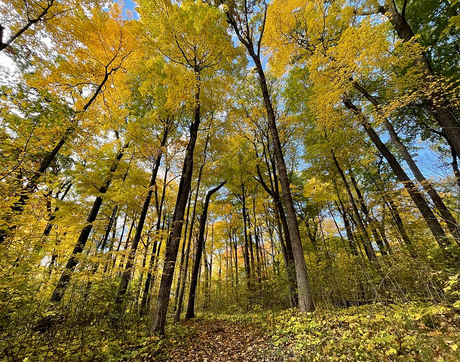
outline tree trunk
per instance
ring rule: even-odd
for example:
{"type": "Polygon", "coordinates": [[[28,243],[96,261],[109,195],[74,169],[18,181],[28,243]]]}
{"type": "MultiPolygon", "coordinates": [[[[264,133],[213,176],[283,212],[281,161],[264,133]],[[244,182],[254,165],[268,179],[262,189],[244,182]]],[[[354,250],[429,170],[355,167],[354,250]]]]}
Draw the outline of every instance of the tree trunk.
{"type": "Polygon", "coordinates": [[[120,284],[116,300],[116,304],[121,304],[127,291],[128,285],[132,275],[132,270],[136,253],[141,237],[145,221],[147,215],[151,200],[154,186],[156,182],[156,178],[161,162],[162,154],[162,150],[166,143],[170,128],[172,123],[172,119],[168,119],[166,122],[157,156],[154,167],[152,171],[151,179],[149,184],[148,189],[140,215],[136,231],[128,258],[126,267],[123,273],[120,284]]]}
{"type": "MultiPolygon", "coordinates": [[[[201,182],[203,170],[206,163],[207,155],[207,149],[209,141],[209,133],[208,133],[205,144],[203,156],[203,161],[200,167],[198,175],[194,203],[190,225],[190,231],[188,237],[187,245],[185,257],[185,264],[183,270],[181,264],[180,275],[182,275],[182,279],[180,285],[178,282],[178,291],[177,295],[178,303],[175,313],[174,319],[177,323],[180,319],[180,316],[182,312],[183,301],[184,297],[185,289],[187,278],[188,267],[190,255],[191,244],[196,215],[196,210],[198,202],[198,197],[200,189],[201,182]]],[[[187,229],[184,235],[184,239],[187,239],[187,229]]],[[[190,207],[190,199],[189,201],[189,209],[190,207]]],[[[185,240],[184,241],[184,248],[185,246],[185,240]]]]}
{"type": "Polygon", "coordinates": [[[366,255],[370,262],[375,263],[377,262],[377,257],[373,248],[372,249],[372,244],[368,233],[360,215],[355,201],[349,185],[344,173],[335,155],[333,150],[331,148],[331,152],[334,164],[344,184],[354,212],[358,228],[361,233],[363,240],[364,248],[366,255]]]}
{"type": "MultiPolygon", "coordinates": [[[[182,244],[181,255],[178,277],[175,295],[174,306],[173,310],[175,313],[174,321],[177,322],[180,320],[180,311],[178,312],[179,303],[182,308],[182,300],[180,303],[182,288],[181,289],[182,283],[186,283],[186,275],[187,267],[185,269],[186,249],[189,253],[190,248],[186,246],[191,244],[187,242],[188,229],[190,222],[190,216],[191,200],[193,188],[189,196],[187,210],[185,220],[184,240],[182,244]]],[[[187,254],[187,266],[188,268],[188,253],[187,254]]]]}
{"type": "Polygon", "coordinates": [[[450,245],[450,243],[444,231],[426,201],[417,189],[400,165],[398,161],[382,141],[359,109],[347,99],[344,99],[344,105],[355,113],[359,117],[360,121],[371,140],[387,161],[397,177],[403,185],[418,208],[438,244],[445,254],[445,248],[450,245]]]}
{"type": "MultiPolygon", "coordinates": [[[[149,299],[151,285],[153,281],[153,275],[154,269],[158,259],[157,252],[159,252],[161,245],[162,237],[157,242],[156,238],[153,243],[151,257],[145,282],[143,296],[141,301],[140,314],[143,315],[147,312],[148,307],[150,298],[149,299]]],[[[165,218],[162,214],[164,203],[166,191],[167,183],[167,177],[169,169],[169,166],[165,171],[163,182],[162,194],[160,202],[158,204],[158,195],[156,191],[155,191],[155,202],[157,210],[157,215],[156,234],[157,238],[162,228],[162,223],[161,221],[163,216],[163,229],[165,225],[165,218]]],[[[156,182],[155,184],[155,190],[156,190],[156,182]]]]}
{"type": "MultiPolygon", "coordinates": [[[[277,178],[275,165],[271,163],[272,171],[270,174],[271,189],[264,181],[259,166],[257,168],[259,178],[257,180],[265,190],[274,200],[277,212],[276,220],[278,224],[279,233],[286,270],[286,274],[288,279],[290,292],[290,296],[289,298],[291,307],[294,308],[298,306],[297,283],[296,273],[293,253],[288,224],[280,196],[278,184],[278,178],[277,178]],[[284,236],[284,242],[283,239],[283,234],[284,236]]],[[[266,159],[267,167],[270,168],[270,165],[266,159]]]]}
{"type": "MultiPolygon", "coordinates": [[[[440,126],[446,138],[457,154],[460,154],[460,132],[457,131],[460,127],[460,123],[455,115],[453,108],[449,101],[441,90],[436,90],[436,87],[433,87],[433,94],[430,99],[424,101],[424,105],[427,109],[433,115],[440,126]]],[[[393,0],[385,0],[385,5],[377,8],[383,15],[387,17],[401,39],[405,42],[411,41],[415,35],[412,29],[405,18],[403,14],[399,13],[393,0]]],[[[421,56],[415,59],[424,75],[427,86],[436,82],[436,76],[425,53],[422,53],[421,56]]]]}
{"type": "Polygon", "coordinates": [[[452,146],[450,146],[451,150],[452,160],[452,167],[454,172],[454,176],[458,187],[460,188],[460,172],[457,160],[458,159],[458,155],[457,154],[452,146]]]}
{"type": "Polygon", "coordinates": [[[276,117],[272,105],[262,65],[259,56],[258,58],[252,51],[251,55],[256,66],[259,77],[259,81],[264,100],[268,121],[270,133],[274,144],[274,150],[277,163],[277,167],[281,185],[283,201],[287,216],[287,221],[293,252],[297,281],[299,310],[305,312],[311,312],[315,310],[305,259],[303,251],[299,228],[291,193],[289,180],[276,124],[276,117]]]}
{"type": "Polygon", "coordinates": [[[195,318],[195,297],[198,280],[198,274],[202,256],[205,242],[204,236],[209,204],[211,196],[224,186],[225,182],[223,182],[216,187],[208,191],[207,193],[199,226],[199,233],[197,242],[197,246],[194,265],[191,278],[190,289],[187,310],[186,315],[186,319],[195,318]]]}
{"type": "Polygon", "coordinates": [[[195,107],[193,121],[190,127],[190,139],[188,144],[186,150],[182,173],[173,217],[172,228],[167,241],[164,268],[161,280],[157,304],[154,312],[152,329],[154,333],[158,333],[164,336],[164,329],[170,294],[173,279],[176,260],[181,237],[185,211],[189,194],[190,193],[193,167],[193,156],[198,134],[198,130],[200,123],[200,77],[199,72],[196,72],[197,84],[198,89],[195,95],[195,107]]]}
{"type": "MultiPolygon", "coordinates": [[[[246,20],[246,33],[242,34],[235,18],[228,10],[226,13],[228,22],[233,28],[239,40],[246,48],[255,65],[267,115],[268,127],[272,139],[282,191],[283,202],[286,210],[288,226],[293,250],[297,281],[298,288],[299,310],[306,312],[311,312],[315,310],[305,258],[303,251],[299,228],[290,188],[290,184],[281,144],[276,123],[276,116],[272,104],[260,56],[260,47],[261,39],[264,30],[264,26],[262,26],[259,40],[257,44],[257,51],[255,50],[253,40],[254,34],[249,30],[248,17],[248,10],[246,7],[244,17],[246,20]]],[[[266,12],[263,15],[263,24],[265,24],[266,12]]]]}
{"type": "MultiPolygon", "coordinates": [[[[53,223],[51,223],[55,220],[57,211],[59,211],[59,206],[56,206],[53,212],[49,214],[49,218],[46,226],[43,232],[43,236],[45,237],[49,236],[53,226],[53,223]]],[[[60,201],[64,201],[63,200],[69,191],[72,186],[72,184],[73,183],[69,182],[63,194],[60,199],[60,201]]]]}
{"type": "Polygon", "coordinates": [[[83,250],[87,242],[94,223],[96,219],[103,201],[102,195],[106,193],[108,189],[122,157],[129,143],[126,143],[118,153],[112,165],[111,165],[109,174],[104,181],[104,184],[98,189],[99,193],[87,218],[86,223],[80,234],[80,235],[62,274],[50,299],[51,302],[58,303],[62,300],[65,291],[71,278],[72,273],[74,269],[78,264],[78,256],[83,250]]]}
{"type": "Polygon", "coordinates": [[[19,194],[19,198],[4,214],[1,221],[6,227],[0,229],[0,244],[4,242],[7,236],[13,232],[17,226],[13,222],[13,218],[21,215],[30,196],[36,189],[38,185],[38,182],[42,175],[51,164],[57,154],[65,143],[69,135],[70,131],[66,130],[64,134],[60,140],[51,151],[49,151],[43,159],[38,169],[32,176],[27,183],[21,190],[19,194]]]}
{"type": "Polygon", "coordinates": [[[422,186],[429,196],[440,213],[449,230],[456,241],[456,242],[460,244],[460,228],[458,223],[437,192],[434,188],[430,181],[426,179],[405,146],[399,138],[395,129],[388,119],[381,114],[381,107],[377,99],[367,92],[367,90],[360,86],[357,82],[353,82],[354,87],[363,94],[366,99],[373,104],[376,110],[380,114],[386,128],[389,133],[392,140],[404,159],[417,180],[422,186]]]}
{"type": "Polygon", "coordinates": [[[349,171],[350,179],[357,196],[361,211],[363,211],[365,224],[367,224],[370,228],[375,241],[377,244],[380,251],[381,255],[388,255],[387,249],[375,225],[376,223],[374,219],[370,214],[368,207],[365,203],[364,198],[362,194],[360,189],[351,169],[350,167],[349,171]]]}
{"type": "Polygon", "coordinates": [[[339,203],[335,202],[336,203],[336,207],[338,210],[342,218],[345,228],[350,249],[352,255],[357,256],[359,255],[354,236],[353,235],[352,229],[344,206],[342,202],[339,197],[339,203]]]}
{"type": "Polygon", "coordinates": [[[248,290],[252,290],[252,281],[251,266],[249,256],[249,245],[250,241],[248,235],[248,229],[246,213],[246,192],[245,188],[244,183],[241,184],[242,192],[241,198],[242,204],[243,231],[244,238],[243,251],[244,264],[246,276],[248,290]]]}

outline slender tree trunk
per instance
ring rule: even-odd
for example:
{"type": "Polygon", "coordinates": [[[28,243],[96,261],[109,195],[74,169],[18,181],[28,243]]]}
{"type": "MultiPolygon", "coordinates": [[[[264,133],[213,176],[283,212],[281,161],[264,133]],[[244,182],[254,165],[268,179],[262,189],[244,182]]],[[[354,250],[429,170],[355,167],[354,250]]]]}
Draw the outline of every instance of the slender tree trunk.
{"type": "Polygon", "coordinates": [[[180,298],[182,281],[184,280],[184,285],[185,283],[186,275],[186,271],[184,271],[184,265],[186,256],[185,255],[186,250],[187,246],[187,240],[188,230],[190,222],[190,218],[191,198],[193,193],[193,189],[192,189],[189,196],[187,210],[185,220],[184,240],[182,243],[181,255],[179,268],[178,279],[176,287],[174,306],[173,310],[175,313],[175,317],[174,319],[177,323],[180,319],[180,312],[179,315],[177,313],[179,300],[180,298]]]}
{"type": "Polygon", "coordinates": [[[361,211],[363,212],[364,218],[364,222],[370,227],[373,237],[377,244],[380,251],[381,255],[387,255],[388,253],[384,243],[376,227],[374,218],[370,214],[368,207],[365,203],[364,198],[359,187],[357,182],[350,168],[349,173],[351,181],[359,202],[361,211]]]}
{"type": "Polygon", "coordinates": [[[25,206],[31,195],[36,189],[38,187],[38,183],[42,175],[49,167],[57,154],[61,149],[69,136],[70,130],[66,130],[64,134],[60,140],[51,151],[49,151],[43,159],[39,167],[34,173],[25,186],[20,191],[18,200],[5,212],[0,222],[6,226],[0,229],[0,244],[4,242],[7,236],[14,232],[17,226],[13,221],[14,218],[23,213],[25,206]]]}
{"type": "Polygon", "coordinates": [[[398,161],[382,141],[359,109],[347,99],[344,99],[344,103],[346,107],[354,112],[359,118],[364,128],[371,140],[388,162],[394,173],[403,185],[418,208],[429,228],[443,252],[450,243],[445,233],[434,214],[423,197],[412,182],[400,165],[398,161]]]}
{"type": "MultiPolygon", "coordinates": [[[[48,222],[43,232],[43,236],[46,237],[48,237],[52,229],[53,225],[53,221],[55,220],[56,216],[56,214],[59,210],[59,206],[56,206],[53,212],[49,214],[49,217],[48,222]]],[[[70,182],[69,182],[63,194],[60,199],[60,201],[64,201],[63,200],[68,193],[71,187],[72,187],[72,183],[70,182]]]]}
{"type": "Polygon", "coordinates": [[[109,219],[109,222],[106,228],[106,231],[101,241],[98,246],[98,250],[102,251],[106,248],[109,237],[112,230],[113,225],[116,224],[117,220],[118,212],[118,205],[115,205],[115,206],[109,219]]]}
{"type": "MultiPolygon", "coordinates": [[[[417,255],[414,248],[410,238],[403,223],[397,208],[393,201],[382,188],[377,181],[369,171],[367,171],[368,174],[381,195],[382,199],[387,205],[391,213],[393,219],[400,234],[404,245],[408,250],[410,252],[411,256],[415,258],[417,255]]],[[[382,182],[380,173],[378,173],[378,177],[382,182]]]]}
{"type": "Polygon", "coordinates": [[[372,247],[371,241],[365,226],[359,213],[358,208],[355,201],[349,185],[344,173],[335,155],[333,150],[331,148],[331,152],[334,164],[343,182],[352,206],[355,216],[357,225],[360,232],[363,238],[364,249],[367,257],[369,261],[373,263],[377,262],[377,257],[373,248],[372,247]]]}
{"type": "Polygon", "coordinates": [[[206,197],[203,209],[202,217],[200,219],[198,240],[197,241],[197,246],[194,265],[192,273],[190,286],[190,290],[187,309],[186,315],[186,319],[195,318],[195,299],[196,291],[198,280],[198,274],[202,256],[205,245],[205,228],[207,219],[208,209],[209,204],[211,196],[224,186],[225,182],[223,182],[216,187],[208,191],[206,197]]]}
{"type": "MultiPolygon", "coordinates": [[[[179,322],[182,310],[185,288],[187,282],[188,276],[188,267],[189,263],[191,246],[193,231],[193,225],[194,221],[191,222],[189,234],[187,234],[187,230],[185,230],[184,237],[184,247],[186,248],[185,253],[185,260],[183,268],[181,271],[182,278],[180,282],[178,294],[178,304],[176,309],[174,318],[175,322],[179,322]]],[[[194,207],[192,213],[192,220],[194,220],[195,216],[197,201],[195,197],[194,207]]],[[[189,209],[191,202],[191,195],[190,193],[189,204],[189,209]]],[[[198,193],[198,187],[197,189],[197,195],[198,193]]]]}
{"type": "Polygon", "coordinates": [[[256,262],[255,266],[256,274],[259,290],[261,290],[261,261],[259,240],[258,223],[256,209],[256,198],[254,194],[253,199],[253,215],[254,237],[254,243],[256,251],[256,262]]]}
{"type": "MultiPolygon", "coordinates": [[[[424,101],[424,104],[428,111],[431,112],[438,123],[441,127],[446,138],[458,155],[460,153],[460,132],[457,131],[460,127],[460,123],[454,112],[454,108],[450,103],[443,92],[433,87],[433,94],[430,99],[424,101]]],[[[411,41],[415,35],[412,29],[405,18],[404,14],[400,13],[396,7],[394,0],[385,0],[385,5],[377,8],[383,15],[387,17],[401,39],[405,42],[411,41]]],[[[436,76],[425,53],[422,53],[420,57],[414,58],[424,75],[427,86],[436,82],[436,76]]]]}
{"type": "Polygon", "coordinates": [[[126,267],[123,273],[116,300],[116,304],[121,304],[127,291],[128,285],[132,275],[132,271],[136,253],[141,237],[146,217],[148,212],[157,175],[161,162],[163,146],[165,146],[172,122],[169,118],[166,123],[156,159],[148,189],[140,215],[136,231],[128,258],[126,267]]]}
{"type": "Polygon", "coordinates": [[[458,156],[455,150],[452,146],[450,146],[451,150],[452,160],[452,166],[454,173],[455,179],[458,187],[460,188],[460,172],[457,160],[458,160],[458,156]]]}
{"type": "MultiPolygon", "coordinates": [[[[17,226],[12,222],[15,216],[21,215],[28,200],[33,192],[37,189],[40,178],[44,174],[64,145],[76,126],[73,125],[68,127],[67,127],[58,143],[48,152],[42,160],[38,169],[33,174],[26,184],[19,193],[19,198],[4,214],[0,219],[0,244],[4,242],[7,236],[15,230],[17,226]]],[[[121,63],[118,68],[113,68],[109,71],[109,64],[105,69],[105,74],[103,78],[93,94],[83,107],[83,112],[85,112],[93,103],[102,90],[110,75],[118,70],[121,65],[121,63]]],[[[0,38],[0,51],[6,47],[10,43],[2,44],[0,38]]],[[[44,16],[48,10],[45,10],[42,16],[44,16]]],[[[70,122],[75,123],[75,117],[70,122]]],[[[15,39],[13,35],[11,42],[15,39]]],[[[17,34],[21,35],[21,31],[17,34]]]]}
{"type": "Polygon", "coordinates": [[[350,249],[352,255],[357,256],[359,255],[354,236],[353,235],[352,229],[344,206],[342,202],[339,197],[339,203],[336,202],[336,207],[338,210],[342,218],[345,228],[349,245],[350,249]]]}
{"type": "MultiPolygon", "coordinates": [[[[203,155],[203,161],[200,167],[198,175],[194,203],[190,225],[190,230],[187,243],[185,242],[185,240],[187,237],[187,230],[185,230],[184,237],[184,245],[187,244],[186,251],[184,269],[181,264],[180,275],[182,275],[182,279],[180,285],[178,282],[178,305],[175,312],[174,320],[177,322],[180,320],[180,316],[182,312],[183,300],[184,299],[185,287],[187,279],[191,245],[194,223],[195,225],[196,212],[198,201],[198,197],[200,189],[203,170],[206,163],[207,155],[207,149],[209,141],[209,133],[207,134],[203,155]]],[[[189,201],[189,209],[190,207],[190,199],[189,201]]],[[[188,215],[187,218],[188,221],[188,215]]]]}
{"type": "Polygon", "coordinates": [[[306,311],[311,312],[315,310],[304,254],[297,219],[290,189],[290,185],[281,145],[276,124],[276,119],[269,94],[268,88],[260,58],[253,53],[252,57],[256,66],[259,77],[259,81],[261,88],[267,113],[269,128],[273,143],[277,164],[278,173],[280,180],[284,205],[286,210],[288,227],[292,246],[296,272],[298,291],[298,301],[300,311],[306,311]]]}
{"type": "Polygon", "coordinates": [[[152,329],[154,333],[158,333],[164,336],[164,329],[170,294],[173,279],[176,260],[181,237],[185,211],[191,187],[192,174],[193,170],[193,156],[200,123],[200,76],[198,71],[196,71],[197,85],[198,89],[195,95],[195,107],[193,121],[190,128],[190,139],[186,151],[181,178],[173,217],[172,228],[167,241],[163,275],[162,275],[157,303],[153,318],[153,325],[152,329]]]}
{"type": "MultiPolygon", "coordinates": [[[[441,216],[455,240],[460,244],[460,228],[457,221],[447,207],[438,193],[434,188],[430,181],[426,179],[405,146],[399,138],[396,131],[393,126],[387,118],[381,115],[381,117],[387,130],[388,131],[393,142],[399,151],[417,180],[421,185],[433,202],[435,206],[440,212],[441,216]]],[[[357,82],[353,82],[354,87],[363,94],[366,99],[373,104],[377,112],[381,114],[381,107],[377,99],[367,92],[367,90],[360,86],[357,82]]]]}
{"type": "MultiPolygon", "coordinates": [[[[121,276],[121,274],[120,270],[123,270],[124,266],[124,260],[127,252],[129,248],[130,236],[131,238],[132,231],[135,227],[136,213],[133,216],[133,220],[132,220],[130,228],[124,244],[123,248],[117,268],[117,275],[121,276]]],[[[117,253],[118,251],[119,253],[122,242],[122,238],[120,238],[120,242],[117,249],[117,253]]],[[[112,268],[115,268],[117,259],[116,256],[114,259],[112,268]]]]}
{"type": "MultiPolygon", "coordinates": [[[[141,301],[140,314],[144,315],[147,311],[149,303],[150,290],[153,279],[154,272],[155,266],[158,260],[157,252],[159,252],[161,245],[162,238],[161,235],[158,241],[155,237],[153,244],[152,251],[145,283],[144,288],[143,296],[141,301]]],[[[158,204],[158,195],[156,189],[156,182],[155,185],[155,202],[157,211],[156,238],[159,235],[161,230],[164,229],[165,223],[165,215],[162,215],[165,197],[167,184],[167,177],[169,170],[169,166],[165,171],[163,182],[162,193],[160,202],[158,204]],[[163,229],[162,226],[162,216],[163,216],[163,229]]]]}
{"type": "Polygon", "coordinates": [[[258,175],[259,177],[257,180],[265,190],[274,200],[277,212],[276,220],[278,224],[278,228],[279,232],[281,245],[286,268],[286,273],[288,278],[290,293],[290,305],[294,308],[298,306],[297,281],[292,245],[286,215],[281,201],[278,184],[278,180],[276,172],[276,168],[274,163],[269,164],[268,160],[266,160],[268,170],[272,165],[272,171],[270,174],[270,182],[272,187],[270,189],[264,181],[259,167],[257,166],[258,175]],[[284,240],[282,239],[284,234],[284,240]]]}
{"type": "Polygon", "coordinates": [[[243,227],[244,243],[243,252],[244,264],[246,276],[248,290],[252,290],[252,282],[251,267],[249,253],[249,245],[250,241],[248,235],[248,229],[246,213],[246,192],[244,184],[241,184],[242,192],[241,198],[242,204],[242,211],[243,227]]]}
{"type": "MultiPolygon", "coordinates": [[[[261,38],[265,27],[262,26],[257,45],[254,44],[254,35],[249,29],[247,8],[243,16],[246,20],[236,20],[235,16],[228,11],[226,13],[228,22],[231,25],[240,41],[246,48],[255,65],[267,115],[268,126],[273,145],[282,191],[283,202],[286,210],[288,224],[293,251],[297,279],[299,307],[300,311],[306,311],[311,312],[315,310],[305,258],[303,251],[298,223],[290,189],[290,184],[285,161],[276,123],[276,118],[271,99],[264,71],[261,60],[260,50],[261,38]],[[242,25],[246,29],[244,34],[238,25],[238,21],[243,21],[242,25]]],[[[266,12],[263,15],[263,24],[265,24],[266,12]]]]}
{"type": "Polygon", "coordinates": [[[106,193],[110,185],[114,175],[118,167],[120,161],[129,143],[126,143],[118,153],[112,165],[111,165],[109,174],[104,181],[104,184],[98,189],[99,193],[87,218],[86,224],[82,230],[75,246],[62,274],[50,299],[51,302],[55,303],[59,303],[62,299],[66,290],[74,269],[78,264],[78,256],[83,250],[87,242],[94,223],[96,219],[103,201],[102,195],[106,193]]]}
{"type": "Polygon", "coordinates": [[[235,249],[234,250],[234,257],[235,279],[235,287],[238,288],[239,284],[239,276],[238,257],[238,250],[237,241],[237,237],[234,233],[232,240],[231,241],[231,248],[235,249]]]}

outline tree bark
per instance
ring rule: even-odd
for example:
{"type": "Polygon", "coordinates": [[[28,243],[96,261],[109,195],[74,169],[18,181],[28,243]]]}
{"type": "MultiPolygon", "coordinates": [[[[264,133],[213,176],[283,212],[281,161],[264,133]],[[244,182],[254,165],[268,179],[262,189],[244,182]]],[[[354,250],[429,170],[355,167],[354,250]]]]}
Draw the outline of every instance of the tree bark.
{"type": "MultiPolygon", "coordinates": [[[[207,149],[209,141],[209,133],[208,133],[205,144],[203,156],[203,161],[200,167],[197,180],[195,197],[191,220],[190,225],[190,229],[187,242],[184,240],[184,248],[187,243],[186,249],[185,260],[185,264],[183,269],[181,264],[180,275],[182,275],[182,281],[179,277],[181,283],[178,282],[178,294],[177,292],[178,304],[175,313],[174,319],[177,323],[180,319],[180,316],[182,312],[183,301],[184,297],[186,281],[190,255],[191,244],[193,233],[193,229],[195,222],[197,205],[201,182],[203,170],[206,163],[207,155],[207,149]]],[[[184,239],[187,239],[187,229],[184,235],[184,239]]],[[[189,209],[190,207],[190,199],[189,201],[189,209]]]]}
{"type": "Polygon", "coordinates": [[[202,256],[205,242],[204,235],[208,212],[208,208],[211,196],[224,186],[225,182],[223,182],[216,187],[208,191],[207,193],[199,226],[199,233],[198,237],[197,246],[194,265],[191,278],[190,289],[188,303],[186,315],[186,319],[195,318],[195,297],[198,280],[198,274],[202,256]]]}
{"type": "MultiPolygon", "coordinates": [[[[439,90],[433,90],[434,94],[430,99],[424,100],[424,105],[427,109],[434,117],[440,126],[448,141],[459,155],[460,153],[460,123],[454,113],[454,109],[445,95],[439,90]]],[[[401,39],[405,42],[411,41],[415,35],[412,29],[405,18],[404,14],[400,13],[396,7],[394,0],[385,0],[385,5],[377,7],[380,12],[387,17],[401,39]]],[[[415,59],[424,75],[427,85],[434,84],[436,76],[424,51],[419,58],[415,59]]]]}
{"type": "Polygon", "coordinates": [[[86,224],[82,230],[75,246],[62,274],[50,299],[51,302],[58,303],[62,300],[65,291],[71,278],[73,270],[78,264],[78,256],[83,250],[87,242],[93,226],[93,224],[96,219],[103,201],[102,197],[107,191],[120,162],[129,143],[126,143],[118,153],[113,163],[110,168],[109,173],[103,184],[99,189],[99,193],[87,218],[86,224]]]}
{"type": "MultiPolygon", "coordinates": [[[[140,314],[143,315],[146,313],[149,305],[151,284],[152,284],[154,276],[154,269],[156,264],[158,260],[157,252],[161,247],[161,243],[162,239],[160,236],[160,240],[154,240],[152,248],[152,251],[145,283],[144,288],[143,296],[141,301],[140,314]]],[[[164,230],[165,218],[166,217],[162,215],[166,191],[167,183],[167,177],[169,170],[169,166],[165,171],[163,182],[162,193],[160,202],[158,204],[158,194],[156,190],[156,182],[155,185],[155,202],[157,210],[156,237],[157,237],[162,229],[162,225],[161,221],[163,216],[163,228],[164,230]]]]}
{"type": "Polygon", "coordinates": [[[139,216],[139,220],[133,240],[130,252],[128,257],[127,264],[122,276],[116,300],[116,304],[121,304],[127,291],[128,285],[132,275],[132,270],[136,253],[141,237],[145,221],[151,201],[153,190],[155,184],[158,171],[160,167],[163,150],[167,140],[172,121],[170,118],[166,122],[156,160],[152,171],[151,178],[148,189],[141,212],[139,216]]]}
{"type": "MultiPolygon", "coordinates": [[[[452,235],[458,244],[460,241],[460,229],[459,224],[445,204],[440,196],[434,188],[430,181],[425,178],[407,149],[398,136],[396,131],[388,119],[381,114],[381,106],[377,99],[369,93],[360,85],[355,81],[353,81],[353,86],[372,104],[383,120],[385,127],[389,133],[392,140],[404,159],[417,180],[421,185],[431,199],[438,210],[452,235]]],[[[454,174],[455,172],[455,166],[454,168],[454,174]]]]}
{"type": "Polygon", "coordinates": [[[377,257],[374,250],[368,233],[362,219],[352,193],[350,187],[343,171],[335,155],[333,150],[331,148],[331,152],[334,164],[343,182],[352,206],[355,216],[358,228],[363,238],[364,249],[367,257],[371,263],[377,263],[377,257]]]}
{"type": "Polygon", "coordinates": [[[361,123],[369,137],[383,156],[384,156],[396,176],[403,185],[419,210],[433,235],[438,244],[445,254],[445,250],[450,244],[449,240],[434,214],[423,197],[407,175],[395,157],[386,146],[371,126],[360,110],[348,99],[344,99],[344,105],[358,116],[361,123]]]}
{"type": "Polygon", "coordinates": [[[190,139],[187,146],[177,198],[173,217],[172,228],[167,241],[163,274],[161,280],[157,304],[154,313],[152,331],[164,336],[164,329],[170,294],[173,279],[176,260],[181,237],[185,211],[189,194],[190,193],[193,167],[193,158],[200,122],[200,77],[199,72],[196,72],[198,90],[195,95],[195,107],[194,111],[193,122],[190,127],[190,139]]]}
{"type": "Polygon", "coordinates": [[[242,205],[243,232],[244,237],[243,252],[244,263],[247,285],[249,291],[252,287],[252,279],[251,266],[249,256],[249,245],[250,241],[248,235],[248,231],[246,207],[246,191],[244,183],[241,184],[242,193],[241,197],[242,205]]]}
{"type": "Polygon", "coordinates": [[[376,222],[370,213],[360,189],[351,169],[348,170],[352,184],[358,198],[358,201],[360,205],[361,211],[363,212],[365,219],[364,217],[365,222],[371,229],[372,234],[376,243],[377,243],[381,255],[387,255],[390,250],[391,249],[387,248],[382,239],[382,237],[376,227],[376,222]]]}

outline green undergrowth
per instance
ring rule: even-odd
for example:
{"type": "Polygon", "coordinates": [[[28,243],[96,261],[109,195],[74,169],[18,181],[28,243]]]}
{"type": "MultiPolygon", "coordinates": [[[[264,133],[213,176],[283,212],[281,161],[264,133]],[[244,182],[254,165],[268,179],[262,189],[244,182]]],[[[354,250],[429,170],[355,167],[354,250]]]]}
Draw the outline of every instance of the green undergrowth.
{"type": "Polygon", "coordinates": [[[319,310],[313,313],[301,313],[295,310],[288,310],[278,313],[264,312],[236,315],[226,315],[225,318],[253,323],[270,334],[274,354],[280,360],[313,361],[441,361],[460,361],[460,316],[458,309],[442,305],[427,305],[408,303],[409,304],[391,305],[375,304],[338,310],[319,310]]]}
{"type": "MultiPolygon", "coordinates": [[[[113,321],[100,321],[72,326],[65,322],[43,334],[31,332],[25,334],[23,339],[16,339],[16,345],[5,343],[5,335],[1,342],[2,360],[23,361],[164,361],[177,349],[187,350],[187,343],[192,344],[203,328],[224,323],[245,326],[264,338],[264,348],[272,361],[460,361],[460,311],[452,306],[408,303],[395,305],[374,304],[344,309],[319,309],[313,313],[302,313],[295,310],[273,311],[257,309],[250,313],[202,314],[192,322],[168,323],[165,338],[149,334],[150,319],[134,322],[125,321],[121,328],[114,328],[113,321]]],[[[219,334],[220,329],[216,328],[208,332],[219,334]]]]}

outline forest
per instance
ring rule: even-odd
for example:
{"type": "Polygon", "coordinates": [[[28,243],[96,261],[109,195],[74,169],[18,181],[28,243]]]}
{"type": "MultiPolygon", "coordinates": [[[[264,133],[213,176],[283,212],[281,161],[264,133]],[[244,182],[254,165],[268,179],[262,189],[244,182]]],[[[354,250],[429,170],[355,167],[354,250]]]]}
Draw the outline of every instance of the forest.
{"type": "Polygon", "coordinates": [[[460,0],[149,0],[123,1],[101,0],[1,0],[0,13],[0,360],[13,361],[459,361],[460,351],[460,0]]]}

